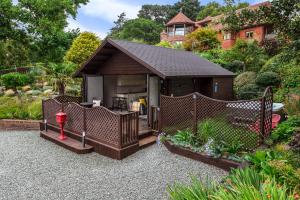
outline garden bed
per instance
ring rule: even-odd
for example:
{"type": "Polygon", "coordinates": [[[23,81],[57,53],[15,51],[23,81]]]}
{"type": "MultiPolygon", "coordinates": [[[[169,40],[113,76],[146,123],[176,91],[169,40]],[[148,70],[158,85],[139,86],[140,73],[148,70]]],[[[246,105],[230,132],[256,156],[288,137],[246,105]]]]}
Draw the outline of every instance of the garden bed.
{"type": "Polygon", "coordinates": [[[40,124],[39,126],[40,120],[26,120],[8,119],[1,119],[0,122],[0,130],[39,130],[40,126],[40,124]]]}
{"type": "Polygon", "coordinates": [[[164,141],[163,143],[170,152],[195,160],[212,165],[213,165],[224,170],[229,171],[233,168],[242,168],[248,165],[246,164],[248,163],[243,163],[237,162],[223,158],[215,158],[211,156],[207,155],[203,153],[195,152],[187,148],[177,146],[168,141],[164,141]]]}

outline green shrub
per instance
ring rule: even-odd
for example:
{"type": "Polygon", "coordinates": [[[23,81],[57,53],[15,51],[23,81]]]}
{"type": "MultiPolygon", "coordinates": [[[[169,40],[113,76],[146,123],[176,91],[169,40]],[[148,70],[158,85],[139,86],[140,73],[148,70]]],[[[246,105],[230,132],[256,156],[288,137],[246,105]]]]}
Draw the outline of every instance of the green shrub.
{"type": "Polygon", "coordinates": [[[8,89],[15,89],[20,86],[24,86],[33,83],[34,80],[33,77],[30,76],[26,74],[22,74],[17,72],[12,72],[14,73],[10,73],[2,75],[1,78],[3,85],[8,89]]]}
{"type": "Polygon", "coordinates": [[[170,42],[166,41],[160,41],[159,43],[154,46],[156,46],[168,48],[172,48],[172,44],[170,42]]]}
{"type": "Polygon", "coordinates": [[[294,116],[289,118],[288,119],[288,120],[281,123],[273,130],[270,136],[271,139],[276,142],[280,141],[284,141],[289,139],[292,135],[295,132],[296,128],[300,126],[300,117],[298,116],[294,116]]]}
{"type": "Polygon", "coordinates": [[[283,82],[283,87],[288,88],[300,88],[300,65],[290,64],[288,66],[287,64],[282,72],[283,82]]]}
{"type": "Polygon", "coordinates": [[[261,93],[260,94],[260,89],[257,85],[253,84],[248,84],[243,86],[237,91],[237,95],[238,99],[242,99],[247,100],[254,99],[259,97],[261,93]]]}
{"type": "Polygon", "coordinates": [[[245,63],[243,61],[235,60],[233,61],[228,63],[223,66],[225,68],[230,71],[234,72],[238,72],[245,71],[245,63]]]}
{"type": "Polygon", "coordinates": [[[262,67],[260,71],[261,72],[265,72],[270,71],[278,73],[282,72],[281,71],[282,66],[285,64],[282,60],[282,54],[278,54],[274,56],[269,59],[262,67]]]}
{"type": "Polygon", "coordinates": [[[211,49],[217,48],[220,44],[220,42],[217,37],[217,32],[213,29],[208,27],[204,27],[206,28],[197,29],[194,31],[185,36],[187,37],[183,43],[184,50],[185,49],[189,51],[205,51],[211,49]]]}
{"type": "Polygon", "coordinates": [[[20,99],[16,97],[7,97],[3,96],[5,97],[0,97],[0,119],[40,119],[42,118],[42,114],[41,99],[39,99],[33,100],[33,99],[22,96],[21,99],[20,99]]]}
{"type": "Polygon", "coordinates": [[[235,78],[234,83],[234,87],[235,85],[236,89],[238,89],[246,85],[250,84],[254,84],[255,82],[256,77],[256,73],[254,72],[248,71],[250,72],[244,72],[240,74],[235,78]]]}
{"type": "Polygon", "coordinates": [[[273,72],[264,72],[260,74],[259,73],[255,81],[257,85],[262,87],[273,86],[278,87],[281,82],[280,76],[277,73],[273,72]]]}
{"type": "Polygon", "coordinates": [[[266,178],[254,170],[249,168],[239,169],[233,171],[231,175],[226,178],[226,182],[217,186],[216,183],[210,181],[202,182],[193,177],[191,185],[185,185],[177,183],[167,189],[169,194],[169,198],[173,200],[233,200],[242,199],[246,200],[259,199],[265,200],[269,199],[278,200],[294,200],[294,195],[298,195],[294,192],[290,192],[285,184],[279,185],[275,178],[266,178]]]}
{"type": "Polygon", "coordinates": [[[42,101],[43,100],[39,99],[37,100],[36,100],[32,102],[28,105],[28,114],[30,119],[39,120],[37,119],[42,119],[42,101]]]}
{"type": "Polygon", "coordinates": [[[252,42],[250,42],[244,41],[239,39],[231,49],[224,52],[222,56],[223,60],[224,60],[229,63],[235,61],[233,60],[238,60],[243,62],[245,65],[245,70],[248,71],[253,71],[258,72],[265,63],[267,61],[268,57],[264,51],[258,44],[256,41],[252,42]]]}

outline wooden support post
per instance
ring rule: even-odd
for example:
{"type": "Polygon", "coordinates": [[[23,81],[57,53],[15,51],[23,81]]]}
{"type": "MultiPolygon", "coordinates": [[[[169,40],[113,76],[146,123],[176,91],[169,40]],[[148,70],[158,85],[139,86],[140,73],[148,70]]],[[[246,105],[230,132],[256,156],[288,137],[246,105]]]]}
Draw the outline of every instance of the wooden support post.
{"type": "Polygon", "coordinates": [[[262,136],[263,139],[265,135],[265,103],[266,97],[264,97],[266,96],[262,97],[261,102],[261,110],[260,123],[261,128],[260,126],[260,128],[262,136]]]}
{"type": "Polygon", "coordinates": [[[193,95],[193,132],[196,136],[197,132],[197,96],[195,92],[193,95]]]}
{"type": "Polygon", "coordinates": [[[150,113],[150,76],[151,75],[147,74],[147,123],[148,127],[150,127],[150,123],[149,119],[150,113]]]}

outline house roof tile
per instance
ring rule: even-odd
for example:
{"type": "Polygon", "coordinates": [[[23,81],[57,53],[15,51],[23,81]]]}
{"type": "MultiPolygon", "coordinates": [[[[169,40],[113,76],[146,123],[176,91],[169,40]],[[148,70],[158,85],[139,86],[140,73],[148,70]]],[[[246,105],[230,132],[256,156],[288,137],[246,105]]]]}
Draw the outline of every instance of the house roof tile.
{"type": "Polygon", "coordinates": [[[179,12],[176,16],[171,19],[166,25],[167,26],[173,25],[176,24],[194,24],[194,22],[181,12],[179,12]]]}

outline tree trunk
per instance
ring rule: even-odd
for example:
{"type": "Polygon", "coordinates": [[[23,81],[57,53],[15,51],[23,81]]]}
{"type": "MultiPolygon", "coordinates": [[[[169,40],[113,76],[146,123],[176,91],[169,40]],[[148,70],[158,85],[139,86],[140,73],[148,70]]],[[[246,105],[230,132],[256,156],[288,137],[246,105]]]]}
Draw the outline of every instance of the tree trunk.
{"type": "Polygon", "coordinates": [[[64,81],[61,81],[61,80],[57,82],[58,89],[59,95],[64,95],[65,93],[65,85],[64,81]]]}

